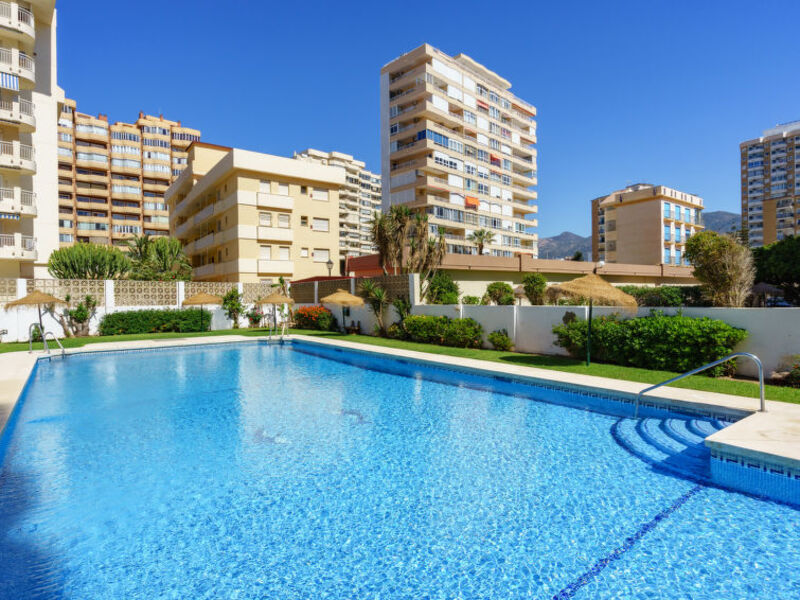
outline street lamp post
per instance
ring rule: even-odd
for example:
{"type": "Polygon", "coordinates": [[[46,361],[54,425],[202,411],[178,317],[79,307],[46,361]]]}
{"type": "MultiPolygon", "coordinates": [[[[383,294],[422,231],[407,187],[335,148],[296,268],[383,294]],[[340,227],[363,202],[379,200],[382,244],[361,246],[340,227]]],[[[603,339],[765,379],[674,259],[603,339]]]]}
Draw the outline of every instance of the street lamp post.
{"type": "Polygon", "coordinates": [[[330,278],[334,264],[332,260],[329,258],[326,264],[326,266],[328,270],[328,275],[330,278]]]}

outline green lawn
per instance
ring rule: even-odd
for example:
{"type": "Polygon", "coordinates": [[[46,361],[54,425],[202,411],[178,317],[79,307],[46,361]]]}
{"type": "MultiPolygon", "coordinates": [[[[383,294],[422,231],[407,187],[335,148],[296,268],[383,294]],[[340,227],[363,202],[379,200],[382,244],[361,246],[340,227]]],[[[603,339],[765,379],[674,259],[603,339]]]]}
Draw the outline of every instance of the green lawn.
{"type": "MultiPolygon", "coordinates": [[[[458,357],[463,357],[512,364],[654,384],[672,377],[677,373],[595,363],[588,367],[583,362],[568,357],[535,355],[490,350],[454,348],[361,335],[345,335],[337,333],[302,330],[292,330],[292,333],[338,339],[384,347],[404,349],[458,357]]],[[[65,347],[72,348],[100,342],[152,339],[169,339],[236,334],[248,336],[264,336],[266,329],[237,329],[198,333],[172,333],[102,336],[86,338],[69,338],[62,340],[65,347]]],[[[704,376],[692,376],[671,385],[678,387],[758,398],[758,385],[754,381],[723,378],[712,378],[704,376]]],[[[767,385],[766,398],[773,400],[800,404],[800,390],[767,385]]],[[[0,343],[0,353],[27,350],[27,342],[16,343],[0,343]]],[[[37,343],[33,347],[40,350],[43,344],[37,343]]]]}

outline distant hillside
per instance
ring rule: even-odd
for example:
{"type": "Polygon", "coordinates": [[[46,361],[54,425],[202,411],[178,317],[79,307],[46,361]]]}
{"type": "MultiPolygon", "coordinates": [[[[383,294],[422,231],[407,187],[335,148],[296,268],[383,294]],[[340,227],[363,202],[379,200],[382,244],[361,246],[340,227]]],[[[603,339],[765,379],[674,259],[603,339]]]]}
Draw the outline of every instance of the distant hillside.
{"type": "Polygon", "coordinates": [[[570,232],[566,231],[558,235],[548,238],[540,238],[539,243],[539,258],[548,259],[552,259],[571,258],[576,251],[581,251],[584,256],[584,260],[591,260],[591,236],[583,237],[570,232]]]}
{"type": "Polygon", "coordinates": [[[714,231],[720,233],[728,233],[735,229],[741,228],[741,218],[740,214],[724,211],[702,211],[703,219],[706,230],[714,231]]]}

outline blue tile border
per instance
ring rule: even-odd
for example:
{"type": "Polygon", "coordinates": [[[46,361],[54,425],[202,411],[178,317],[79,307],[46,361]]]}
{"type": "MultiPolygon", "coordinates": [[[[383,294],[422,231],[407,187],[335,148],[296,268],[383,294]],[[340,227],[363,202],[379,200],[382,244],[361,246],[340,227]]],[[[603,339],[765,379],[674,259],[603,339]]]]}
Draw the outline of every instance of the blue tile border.
{"type": "Polygon", "coordinates": [[[692,497],[704,489],[702,485],[695,485],[650,520],[639,527],[632,536],[626,538],[622,544],[600,559],[588,570],[553,596],[553,600],[567,600],[573,598],[578,591],[598,577],[603,570],[613,562],[619,560],[630,550],[648,533],[657,527],[672,514],[679,509],[692,497]]]}

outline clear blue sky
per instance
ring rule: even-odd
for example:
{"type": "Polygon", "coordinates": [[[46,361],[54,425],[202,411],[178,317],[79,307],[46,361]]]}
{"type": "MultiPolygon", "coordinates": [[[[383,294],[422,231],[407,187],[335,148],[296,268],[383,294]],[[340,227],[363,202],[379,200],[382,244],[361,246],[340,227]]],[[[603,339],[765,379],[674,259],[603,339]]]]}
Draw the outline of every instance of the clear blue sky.
{"type": "Polygon", "coordinates": [[[425,41],[452,55],[462,51],[512,81],[512,91],[538,108],[539,194],[539,235],[550,236],[567,229],[584,235],[590,230],[589,199],[636,181],[659,183],[704,196],[708,210],[739,211],[739,143],[778,123],[800,118],[800,46],[792,29],[800,20],[800,1],[658,1],[450,2],[417,4],[383,3],[168,0],[59,0],[59,83],[83,112],[108,114],[111,120],[132,120],[144,109],[201,129],[205,141],[283,155],[308,147],[352,153],[376,171],[380,168],[378,79],[381,66],[425,41]],[[409,14],[426,16],[410,21],[409,14]]]}

